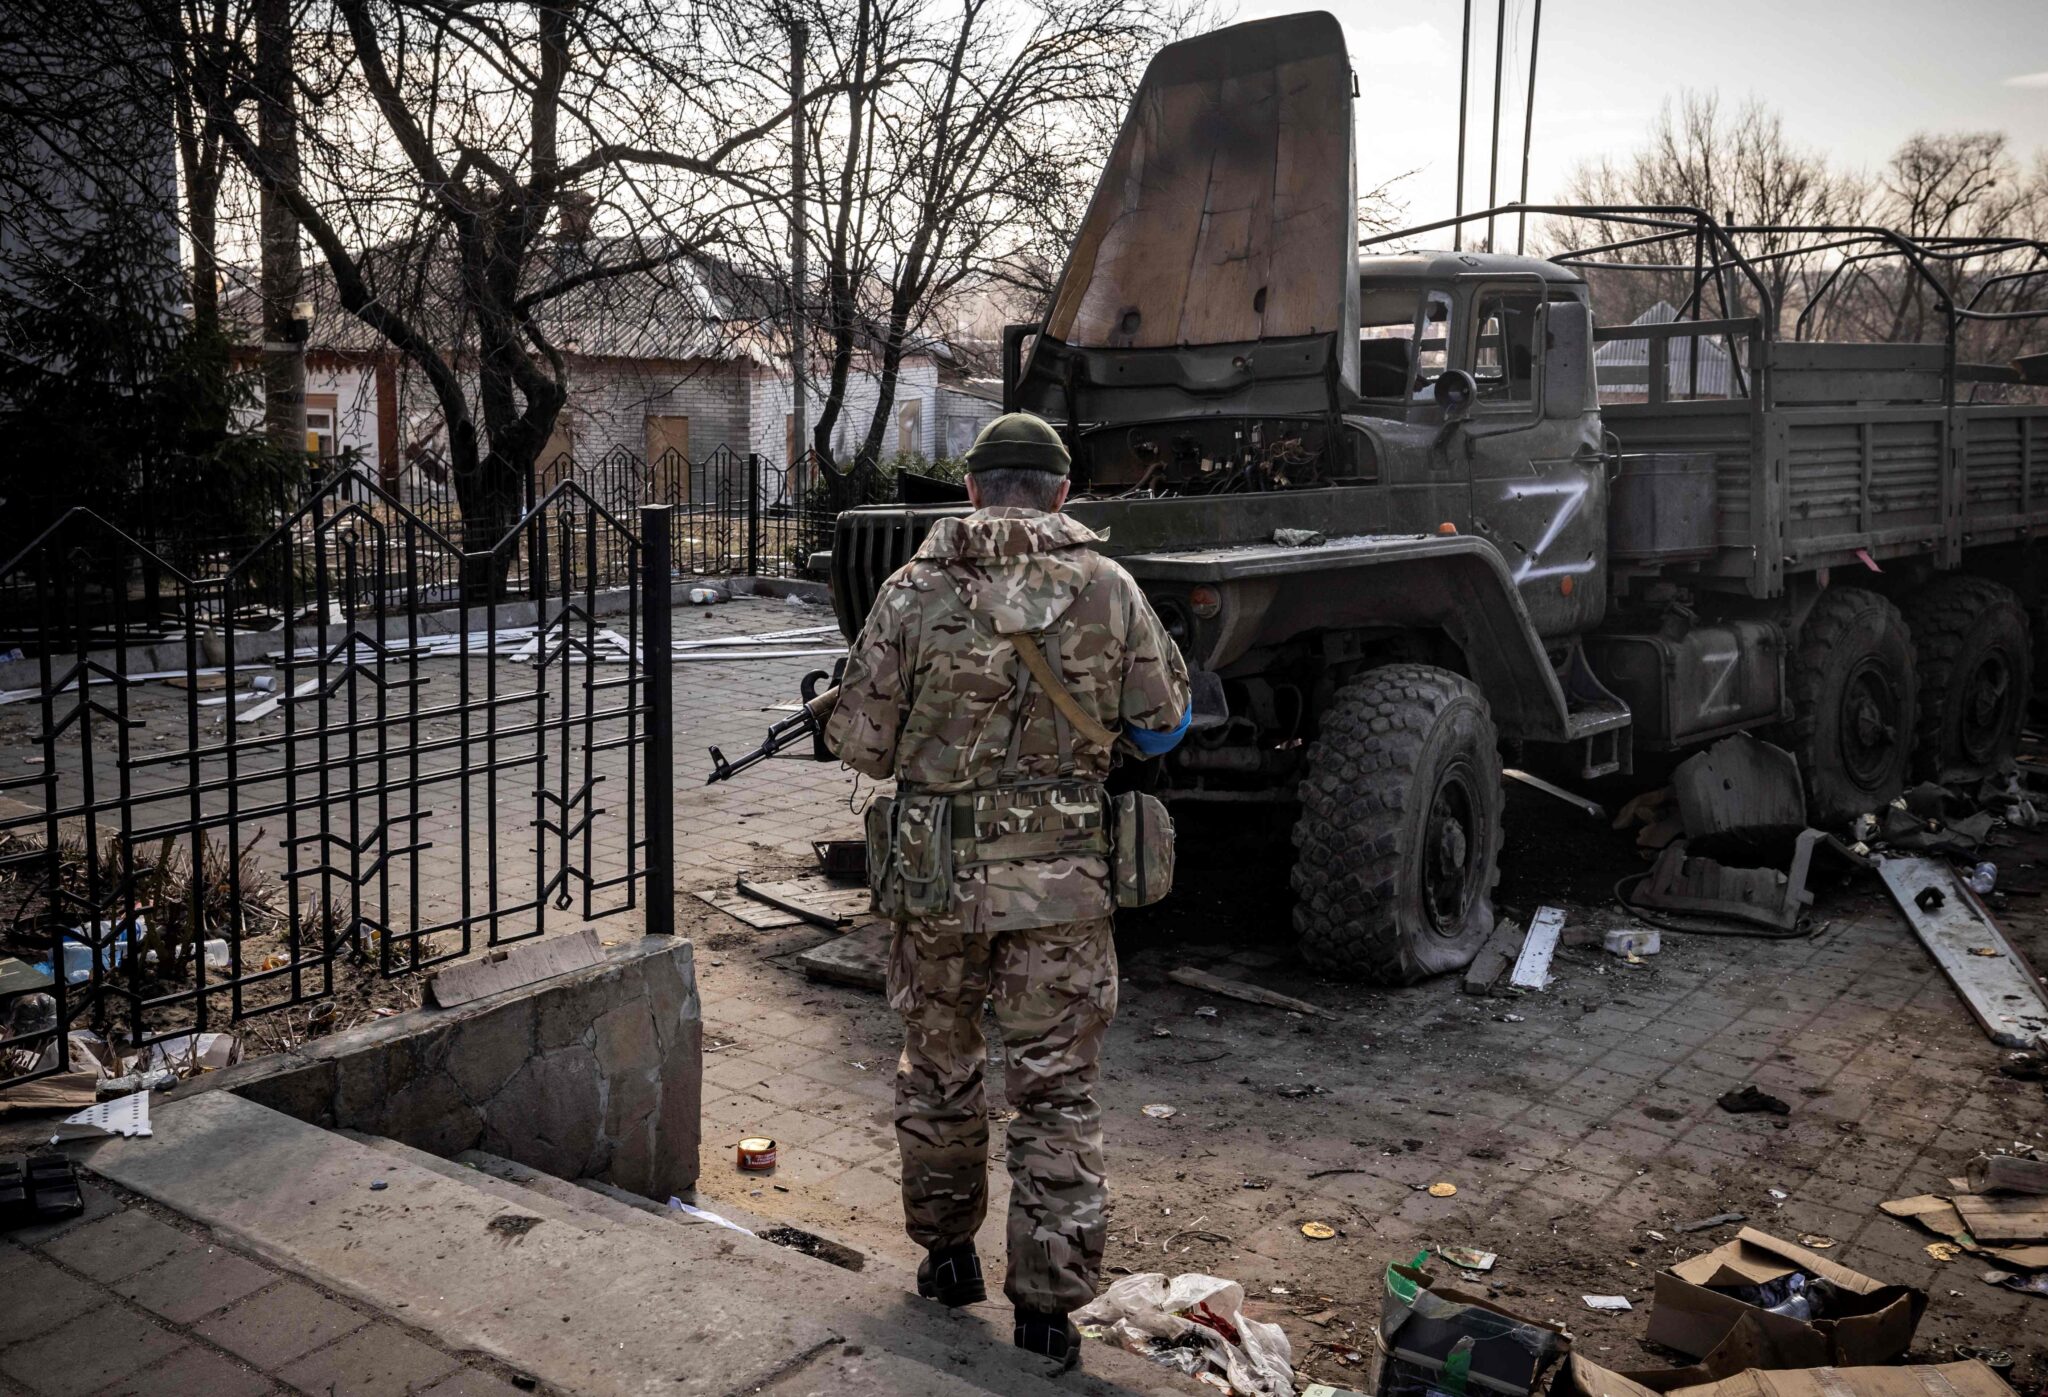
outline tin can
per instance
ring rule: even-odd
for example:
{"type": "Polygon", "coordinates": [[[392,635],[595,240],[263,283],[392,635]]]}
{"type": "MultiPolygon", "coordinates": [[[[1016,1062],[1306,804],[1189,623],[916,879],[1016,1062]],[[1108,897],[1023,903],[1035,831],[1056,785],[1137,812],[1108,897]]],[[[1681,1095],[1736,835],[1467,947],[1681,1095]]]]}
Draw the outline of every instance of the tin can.
{"type": "Polygon", "coordinates": [[[778,1158],[777,1143],[773,1138],[753,1137],[738,1141],[737,1154],[738,1168],[750,1172],[771,1172],[776,1168],[778,1158]]]}

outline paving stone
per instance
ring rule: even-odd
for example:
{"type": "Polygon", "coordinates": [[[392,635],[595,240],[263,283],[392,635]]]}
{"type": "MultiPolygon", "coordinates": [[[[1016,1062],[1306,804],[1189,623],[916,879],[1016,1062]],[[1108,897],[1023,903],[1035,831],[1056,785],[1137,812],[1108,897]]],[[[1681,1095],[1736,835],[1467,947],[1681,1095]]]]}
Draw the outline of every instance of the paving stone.
{"type": "Polygon", "coordinates": [[[188,1324],[234,1303],[278,1279],[275,1274],[235,1254],[214,1246],[181,1253],[157,1266],[120,1281],[113,1287],[117,1292],[174,1323],[188,1324]]]}
{"type": "Polygon", "coordinates": [[[274,1390],[270,1379],[241,1367],[215,1352],[190,1344],[167,1359],[101,1390],[95,1397],[251,1397],[274,1390]]]}
{"type": "Polygon", "coordinates": [[[0,1243],[0,1295],[6,1298],[0,1306],[0,1347],[33,1338],[74,1316],[102,1306],[109,1298],[96,1288],[68,1274],[46,1259],[10,1244],[0,1243]]]}
{"type": "Polygon", "coordinates": [[[361,1330],[278,1370],[278,1377],[311,1397],[399,1397],[425,1389],[460,1366],[455,1358],[416,1340],[393,1326],[378,1324],[361,1330]]]}
{"type": "Polygon", "coordinates": [[[194,1333],[261,1368],[273,1370],[368,1323],[369,1317],[340,1304],[299,1283],[289,1281],[242,1302],[224,1314],[194,1325],[194,1333]]]}
{"type": "Polygon", "coordinates": [[[474,1369],[464,1368],[421,1392],[421,1397],[521,1397],[521,1390],[487,1373],[474,1369]]]}
{"type": "Polygon", "coordinates": [[[162,1222],[145,1211],[131,1208],[49,1239],[42,1248],[45,1254],[96,1281],[115,1282],[178,1254],[204,1252],[204,1243],[162,1222]]]}
{"type": "Polygon", "coordinates": [[[34,1339],[14,1345],[0,1354],[0,1372],[43,1397],[80,1397],[164,1360],[187,1344],[180,1335],[159,1326],[137,1312],[118,1305],[111,1305],[80,1315],[34,1339]]]}

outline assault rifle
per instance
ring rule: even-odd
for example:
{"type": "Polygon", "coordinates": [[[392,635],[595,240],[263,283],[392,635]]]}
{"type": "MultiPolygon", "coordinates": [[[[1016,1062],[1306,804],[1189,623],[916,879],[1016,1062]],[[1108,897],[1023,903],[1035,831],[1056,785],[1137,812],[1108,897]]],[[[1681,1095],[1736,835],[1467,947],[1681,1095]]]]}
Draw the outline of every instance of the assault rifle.
{"type": "Polygon", "coordinates": [[[725,780],[783,751],[808,737],[812,739],[815,759],[830,760],[832,755],[823,744],[823,724],[837,699],[839,690],[837,684],[819,693],[818,684],[832,677],[821,669],[806,675],[801,683],[802,705],[796,713],[772,725],[762,745],[736,761],[729,761],[715,744],[709,748],[713,769],[705,784],[710,785],[725,780]]]}

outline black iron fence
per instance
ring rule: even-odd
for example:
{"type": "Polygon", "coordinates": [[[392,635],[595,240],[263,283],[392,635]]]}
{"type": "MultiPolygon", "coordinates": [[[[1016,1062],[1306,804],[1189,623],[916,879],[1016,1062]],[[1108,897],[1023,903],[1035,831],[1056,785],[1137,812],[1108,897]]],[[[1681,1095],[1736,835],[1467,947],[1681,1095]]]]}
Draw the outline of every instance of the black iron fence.
{"type": "Polygon", "coordinates": [[[0,998],[0,1087],[71,1070],[73,1032],[126,1053],[299,1005],[312,1020],[368,1007],[391,976],[543,933],[552,924],[642,910],[649,933],[673,931],[669,628],[673,522],[691,514],[621,494],[606,500],[576,478],[552,484],[493,545],[478,549],[360,476],[312,489],[264,539],[235,557],[166,556],[146,539],[84,509],[64,515],[0,571],[0,954],[11,994],[0,998]]]}

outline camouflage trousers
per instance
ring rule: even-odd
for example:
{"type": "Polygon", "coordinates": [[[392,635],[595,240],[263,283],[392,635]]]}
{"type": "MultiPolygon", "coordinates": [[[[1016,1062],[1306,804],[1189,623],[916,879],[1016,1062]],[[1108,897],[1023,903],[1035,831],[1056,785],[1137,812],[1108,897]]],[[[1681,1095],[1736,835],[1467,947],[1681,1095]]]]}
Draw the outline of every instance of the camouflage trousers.
{"type": "Polygon", "coordinates": [[[1006,1096],[1015,1114],[1006,1131],[1010,1182],[1007,1295],[1017,1307],[1068,1313],[1091,1300],[1104,1246],[1106,1193],[1100,1109],[1094,1096],[1102,1041],[1116,1008],[1117,970],[1110,918],[1019,930],[976,931],[956,920],[899,922],[893,936],[888,977],[890,1001],[906,1021],[906,1038],[896,1077],[897,1126],[908,1234],[926,1248],[971,1242],[986,1216],[988,1124],[982,1008],[991,1003],[1003,1042],[1006,1096]]]}

